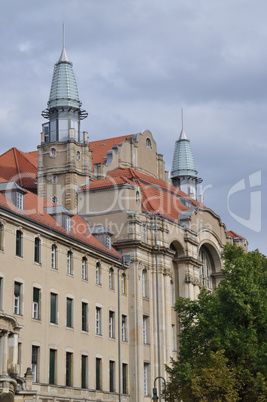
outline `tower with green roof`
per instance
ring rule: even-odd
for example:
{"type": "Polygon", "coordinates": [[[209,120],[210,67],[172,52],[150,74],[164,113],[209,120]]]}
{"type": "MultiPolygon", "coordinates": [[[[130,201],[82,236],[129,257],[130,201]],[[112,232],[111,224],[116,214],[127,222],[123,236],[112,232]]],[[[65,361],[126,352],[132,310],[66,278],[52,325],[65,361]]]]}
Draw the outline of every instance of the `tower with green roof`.
{"type": "Polygon", "coordinates": [[[179,139],[176,141],[175,146],[171,174],[171,179],[174,186],[187,194],[192,198],[197,199],[197,185],[202,182],[202,179],[197,177],[197,170],[196,170],[194,158],[189,139],[187,137],[182,126],[182,128],[179,139]]]}
{"type": "Polygon", "coordinates": [[[59,59],[55,65],[52,80],[49,98],[46,109],[42,112],[42,116],[49,121],[42,125],[41,143],[38,147],[38,194],[43,197],[60,205],[64,206],[75,213],[77,209],[77,188],[90,179],[92,170],[92,159],[88,144],[88,136],[86,132],[81,133],[80,125],[81,121],[87,117],[88,113],[81,108],[82,104],[79,98],[78,89],[73,69],[73,65],[69,59],[65,47],[65,43],[63,43],[63,48],[59,59]]]}

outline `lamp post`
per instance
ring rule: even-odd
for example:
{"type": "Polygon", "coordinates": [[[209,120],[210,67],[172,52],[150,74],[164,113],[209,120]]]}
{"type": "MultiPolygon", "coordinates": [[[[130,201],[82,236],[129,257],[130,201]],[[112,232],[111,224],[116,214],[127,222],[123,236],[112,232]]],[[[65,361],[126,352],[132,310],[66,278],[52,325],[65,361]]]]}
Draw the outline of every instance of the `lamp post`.
{"type": "Polygon", "coordinates": [[[157,396],[156,380],[158,379],[162,379],[164,381],[164,385],[165,401],[166,402],[166,380],[161,376],[159,376],[155,378],[154,383],[153,393],[152,400],[154,401],[158,401],[159,399],[158,394],[157,396]]]}

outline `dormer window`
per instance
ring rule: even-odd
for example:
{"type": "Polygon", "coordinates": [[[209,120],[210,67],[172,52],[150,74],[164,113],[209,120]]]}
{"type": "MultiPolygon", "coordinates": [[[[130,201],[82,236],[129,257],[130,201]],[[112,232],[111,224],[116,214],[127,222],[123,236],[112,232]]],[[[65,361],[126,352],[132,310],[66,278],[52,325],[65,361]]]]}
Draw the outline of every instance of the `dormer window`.
{"type": "Polygon", "coordinates": [[[150,147],[148,148],[152,149],[152,146],[151,139],[147,137],[146,140],[146,147],[150,147]]]}
{"type": "Polygon", "coordinates": [[[16,195],[16,207],[21,210],[25,209],[24,208],[24,195],[21,193],[17,192],[16,195]]]}
{"type": "Polygon", "coordinates": [[[71,217],[67,215],[65,217],[65,228],[67,232],[71,232],[71,217]]]}
{"type": "Polygon", "coordinates": [[[111,238],[108,234],[106,237],[106,246],[110,251],[111,247],[111,238]]]}

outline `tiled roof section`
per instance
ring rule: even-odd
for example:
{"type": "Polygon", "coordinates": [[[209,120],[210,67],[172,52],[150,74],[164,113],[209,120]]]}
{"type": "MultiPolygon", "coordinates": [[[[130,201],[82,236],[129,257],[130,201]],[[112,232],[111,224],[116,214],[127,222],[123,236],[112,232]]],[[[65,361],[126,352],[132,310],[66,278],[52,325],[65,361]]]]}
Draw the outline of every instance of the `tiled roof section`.
{"type": "Polygon", "coordinates": [[[36,183],[37,181],[36,176],[37,172],[38,156],[37,151],[33,152],[25,153],[21,151],[16,148],[12,148],[0,156],[0,176],[4,178],[8,181],[14,181],[22,187],[29,189],[34,189],[37,187],[36,183]]]}
{"type": "Polygon", "coordinates": [[[136,171],[130,168],[119,168],[107,174],[109,175],[104,179],[94,181],[80,189],[83,191],[104,188],[104,187],[117,186],[124,183],[126,179],[133,185],[139,185],[142,193],[142,205],[143,211],[152,214],[157,214],[173,221],[179,222],[179,213],[190,208],[185,206],[181,200],[186,199],[191,203],[191,207],[203,206],[202,204],[192,199],[186,194],[173,186],[163,181],[136,171]]]}
{"type": "Polygon", "coordinates": [[[106,162],[107,152],[112,149],[112,147],[120,144],[121,143],[125,142],[126,138],[130,138],[133,137],[133,134],[129,135],[128,135],[112,138],[97,141],[93,141],[89,143],[89,147],[92,151],[92,153],[93,165],[99,163],[104,163],[106,162]]]}
{"type": "MultiPolygon", "coordinates": [[[[24,210],[19,210],[10,202],[5,198],[4,194],[0,193],[0,207],[4,207],[15,212],[19,215],[23,216],[30,220],[34,223],[43,225],[50,229],[67,236],[74,241],[76,240],[94,248],[109,254],[117,258],[121,258],[121,255],[113,248],[110,250],[100,243],[88,230],[89,226],[87,222],[81,217],[75,214],[72,218],[72,226],[71,233],[67,232],[53,217],[48,214],[45,208],[54,206],[56,205],[32,193],[27,191],[24,197],[24,210]]],[[[4,182],[6,181],[0,177],[0,182],[4,182]]]]}
{"type": "Polygon", "coordinates": [[[236,238],[240,240],[247,240],[233,231],[228,231],[228,233],[233,239],[237,239],[236,238]]]}

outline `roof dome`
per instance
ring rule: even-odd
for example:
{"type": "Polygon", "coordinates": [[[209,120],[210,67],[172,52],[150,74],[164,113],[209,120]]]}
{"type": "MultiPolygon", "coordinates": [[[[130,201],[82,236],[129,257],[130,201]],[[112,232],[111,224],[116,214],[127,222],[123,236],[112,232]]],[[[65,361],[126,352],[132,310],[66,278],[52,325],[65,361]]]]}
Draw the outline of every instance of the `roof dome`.
{"type": "Polygon", "coordinates": [[[182,176],[186,176],[197,177],[197,171],[195,167],[195,163],[190,143],[183,129],[182,130],[179,139],[175,144],[175,148],[174,152],[172,168],[171,175],[172,178],[182,176]]]}
{"type": "Polygon", "coordinates": [[[81,108],[81,103],[79,98],[77,85],[71,62],[69,60],[64,46],[61,55],[58,62],[55,64],[51,87],[49,99],[48,104],[49,109],[56,107],[68,107],[81,108]]]}

